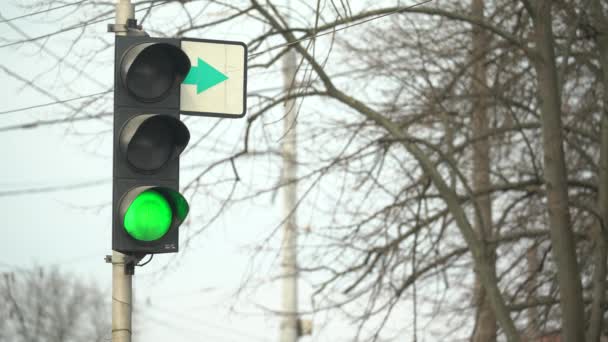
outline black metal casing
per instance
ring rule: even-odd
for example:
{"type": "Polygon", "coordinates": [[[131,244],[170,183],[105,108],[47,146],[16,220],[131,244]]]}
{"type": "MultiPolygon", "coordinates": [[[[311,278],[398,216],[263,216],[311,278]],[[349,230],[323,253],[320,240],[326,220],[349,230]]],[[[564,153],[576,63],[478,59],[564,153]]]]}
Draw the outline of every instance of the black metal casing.
{"type": "Polygon", "coordinates": [[[179,121],[180,113],[180,84],[190,68],[190,61],[179,54],[181,44],[179,39],[116,36],[115,45],[114,90],[113,161],[112,238],[112,249],[127,254],[148,254],[177,252],[179,248],[178,228],[181,221],[175,220],[166,234],[158,240],[149,242],[135,240],[124,230],[121,211],[123,215],[129,199],[133,193],[148,187],[162,187],[179,193],[179,155],[183,150],[189,139],[188,129],[179,121]],[[162,120],[171,123],[170,138],[151,135],[146,137],[137,153],[145,152],[142,158],[150,157],[154,149],[148,143],[157,137],[162,140],[172,139],[179,142],[172,153],[170,159],[157,169],[149,170],[138,169],[126,158],[125,137],[130,138],[134,136],[132,131],[145,126],[132,123],[145,120],[135,120],[128,126],[129,121],[141,115],[162,116],[162,120]],[[147,58],[153,62],[141,69],[147,72],[146,78],[153,74],[154,70],[150,65],[164,68],[167,60],[174,61],[177,76],[173,80],[173,84],[168,91],[153,99],[138,98],[137,94],[147,94],[130,91],[126,84],[126,78],[131,77],[129,68],[138,54],[148,53],[147,58]],[[152,56],[160,51],[162,63],[155,63],[152,56]],[[146,52],[146,44],[154,47],[146,52]]]}

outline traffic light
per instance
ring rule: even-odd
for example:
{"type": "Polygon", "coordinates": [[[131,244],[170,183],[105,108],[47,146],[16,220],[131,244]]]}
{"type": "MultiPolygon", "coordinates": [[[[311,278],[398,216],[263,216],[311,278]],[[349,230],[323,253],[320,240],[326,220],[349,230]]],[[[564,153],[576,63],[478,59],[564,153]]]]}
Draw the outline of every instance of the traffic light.
{"type": "Polygon", "coordinates": [[[190,60],[181,48],[179,39],[117,36],[115,43],[113,166],[113,212],[112,249],[127,254],[148,254],[178,252],[178,230],[188,213],[189,207],[187,202],[179,192],[179,156],[187,145],[190,137],[188,129],[180,120],[180,86],[190,70],[190,60]]]}

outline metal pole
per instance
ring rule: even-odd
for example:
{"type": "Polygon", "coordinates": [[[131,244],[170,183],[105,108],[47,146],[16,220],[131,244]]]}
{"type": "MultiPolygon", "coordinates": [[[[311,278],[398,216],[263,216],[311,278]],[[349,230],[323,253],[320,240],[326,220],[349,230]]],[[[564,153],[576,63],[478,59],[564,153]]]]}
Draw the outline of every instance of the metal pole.
{"type": "MultiPolygon", "coordinates": [[[[113,250],[111,262],[112,260],[112,342],[131,342],[131,332],[132,296],[132,275],[126,273],[126,255],[113,250]]],[[[126,29],[127,19],[134,19],[134,7],[129,0],[118,0],[116,7],[116,26],[123,25],[126,29]]],[[[127,30],[116,30],[116,35],[127,35],[127,30]]]]}
{"type": "MultiPolygon", "coordinates": [[[[118,0],[116,7],[116,19],[115,23],[117,27],[123,25],[126,27],[128,19],[134,19],[134,6],[130,0],[118,0]]],[[[118,30],[115,35],[127,35],[126,29],[124,30],[118,30]]]]}
{"type": "MultiPolygon", "coordinates": [[[[284,135],[282,146],[283,170],[282,175],[284,187],[284,202],[283,211],[285,219],[283,237],[281,249],[282,253],[281,269],[282,273],[282,310],[284,314],[280,327],[280,342],[296,342],[299,336],[298,298],[297,293],[298,288],[297,253],[297,229],[296,214],[297,192],[297,171],[296,158],[297,154],[296,113],[296,102],[292,99],[285,102],[284,135]]],[[[291,50],[284,56],[284,88],[286,92],[291,93],[295,84],[296,62],[295,51],[291,50]]]]}
{"type": "Polygon", "coordinates": [[[131,324],[132,302],[132,276],[125,273],[126,258],[127,256],[119,252],[113,251],[112,256],[112,342],[131,342],[131,324]]]}

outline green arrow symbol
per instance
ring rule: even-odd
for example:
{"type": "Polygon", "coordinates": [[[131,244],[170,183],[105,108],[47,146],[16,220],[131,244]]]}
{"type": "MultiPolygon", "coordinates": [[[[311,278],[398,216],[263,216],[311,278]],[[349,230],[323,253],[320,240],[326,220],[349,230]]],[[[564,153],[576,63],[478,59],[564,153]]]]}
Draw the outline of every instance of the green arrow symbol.
{"type": "Polygon", "coordinates": [[[192,66],[188,74],[182,84],[193,85],[197,85],[197,95],[204,91],[228,79],[228,77],[201,59],[199,57],[197,60],[198,66],[192,66]]]}

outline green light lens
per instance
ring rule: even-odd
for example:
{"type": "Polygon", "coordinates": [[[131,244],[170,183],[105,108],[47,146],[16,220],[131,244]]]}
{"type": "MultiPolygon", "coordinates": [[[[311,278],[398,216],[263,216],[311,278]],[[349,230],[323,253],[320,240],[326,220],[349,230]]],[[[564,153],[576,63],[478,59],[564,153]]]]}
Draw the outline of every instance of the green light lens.
{"type": "Polygon", "coordinates": [[[138,195],[128,208],[124,218],[124,226],[127,233],[137,240],[144,241],[153,241],[158,239],[165,235],[170,228],[173,214],[169,203],[165,197],[156,191],[151,190],[147,190],[138,195]]]}

